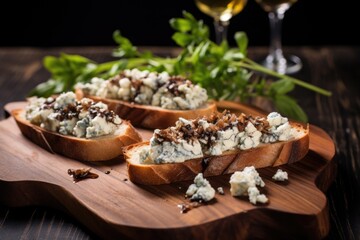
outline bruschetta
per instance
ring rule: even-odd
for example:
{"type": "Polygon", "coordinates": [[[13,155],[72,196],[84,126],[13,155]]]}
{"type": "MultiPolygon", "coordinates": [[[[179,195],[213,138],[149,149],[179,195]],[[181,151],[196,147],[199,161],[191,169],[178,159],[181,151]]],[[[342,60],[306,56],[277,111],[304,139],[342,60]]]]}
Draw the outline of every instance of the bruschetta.
{"type": "Polygon", "coordinates": [[[63,155],[67,157],[83,161],[101,161],[113,159],[123,154],[122,147],[142,141],[142,138],[135,128],[127,121],[123,120],[116,115],[113,111],[109,111],[106,104],[99,102],[95,102],[90,99],[85,98],[80,100],[76,100],[75,92],[69,92],[58,95],[58,97],[42,98],[30,98],[28,106],[24,109],[16,109],[11,112],[22,134],[38,145],[51,152],[63,155]]]}

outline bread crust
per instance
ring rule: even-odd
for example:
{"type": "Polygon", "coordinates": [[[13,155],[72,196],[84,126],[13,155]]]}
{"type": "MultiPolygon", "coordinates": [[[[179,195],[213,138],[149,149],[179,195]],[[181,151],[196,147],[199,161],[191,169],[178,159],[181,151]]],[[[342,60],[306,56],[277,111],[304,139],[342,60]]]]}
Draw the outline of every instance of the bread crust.
{"type": "Polygon", "coordinates": [[[127,121],[123,121],[121,125],[123,128],[120,135],[103,136],[91,139],[79,138],[71,136],[67,136],[52,132],[31,123],[24,118],[24,109],[16,109],[11,112],[22,134],[39,146],[51,152],[63,155],[70,158],[82,161],[104,161],[113,159],[123,154],[122,147],[142,141],[142,138],[135,128],[127,121]]]}
{"type": "Polygon", "coordinates": [[[158,185],[187,180],[192,180],[199,173],[203,173],[204,177],[215,176],[225,174],[229,174],[242,169],[247,166],[253,166],[256,168],[262,168],[272,166],[277,166],[285,164],[290,164],[300,160],[308,153],[309,145],[309,129],[308,124],[305,128],[298,124],[291,124],[295,127],[300,128],[306,133],[302,137],[292,140],[284,142],[278,142],[258,145],[258,147],[247,150],[242,150],[238,149],[224,152],[221,156],[206,156],[202,158],[198,158],[179,163],[155,164],[140,164],[138,153],[143,149],[149,148],[149,142],[145,142],[134,144],[124,148],[124,155],[127,163],[129,179],[135,183],[147,185],[158,185]]]}
{"type": "Polygon", "coordinates": [[[209,116],[213,113],[217,111],[217,107],[215,101],[208,101],[205,106],[197,109],[187,110],[173,110],[165,109],[158,107],[147,105],[142,105],[119,100],[96,97],[96,96],[85,95],[81,89],[76,89],[76,94],[78,99],[85,97],[89,98],[95,101],[100,101],[108,105],[109,110],[113,111],[121,118],[129,120],[133,126],[138,127],[149,129],[160,129],[169,127],[174,125],[177,120],[181,117],[187,119],[194,119],[198,117],[209,116]]]}

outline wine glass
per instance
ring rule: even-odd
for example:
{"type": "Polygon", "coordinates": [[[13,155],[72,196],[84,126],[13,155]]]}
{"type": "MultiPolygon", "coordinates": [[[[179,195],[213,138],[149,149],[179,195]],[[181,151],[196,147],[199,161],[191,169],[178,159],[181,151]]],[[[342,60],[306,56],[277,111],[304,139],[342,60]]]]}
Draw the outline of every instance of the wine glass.
{"type": "Polygon", "coordinates": [[[283,74],[292,74],[298,72],[302,67],[302,62],[300,58],[294,55],[284,56],[282,48],[281,31],[282,22],[284,17],[285,12],[298,0],[255,0],[268,14],[270,25],[270,42],[269,53],[263,63],[264,66],[277,72],[283,74]]]}
{"type": "Polygon", "coordinates": [[[214,19],[215,35],[217,44],[221,44],[223,40],[227,40],[227,32],[228,26],[232,17],[242,11],[246,4],[248,0],[195,0],[197,7],[204,13],[210,16],[214,19]]]}

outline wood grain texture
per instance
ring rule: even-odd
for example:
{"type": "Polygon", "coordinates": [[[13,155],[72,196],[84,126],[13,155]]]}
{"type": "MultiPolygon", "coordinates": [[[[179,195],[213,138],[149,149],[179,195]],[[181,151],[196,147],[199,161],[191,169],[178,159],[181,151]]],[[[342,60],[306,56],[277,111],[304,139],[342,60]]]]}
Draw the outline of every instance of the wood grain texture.
{"type": "Polygon", "coordinates": [[[137,185],[125,180],[128,176],[125,162],[121,158],[105,164],[101,162],[93,163],[81,162],[50,153],[24,138],[15,123],[14,119],[10,118],[0,122],[0,129],[3,134],[0,137],[0,188],[8,193],[2,194],[0,200],[10,206],[44,205],[64,209],[102,238],[147,239],[157,238],[162,239],[218,239],[221,231],[222,236],[234,239],[261,238],[275,232],[282,236],[289,234],[306,238],[322,239],[329,231],[328,213],[326,197],[315,185],[329,186],[334,176],[332,161],[335,151],[333,142],[323,130],[312,125],[310,129],[310,152],[305,158],[297,163],[282,166],[280,167],[289,173],[290,179],[286,185],[277,183],[271,180],[278,167],[263,168],[259,171],[266,184],[264,191],[269,198],[269,204],[254,206],[245,198],[235,198],[230,195],[228,182],[230,175],[226,175],[208,178],[214,188],[223,187],[226,195],[217,195],[215,200],[208,204],[192,210],[185,214],[180,214],[177,204],[186,202],[184,194],[191,181],[186,181],[173,184],[157,186],[145,186],[137,185]],[[93,172],[99,175],[99,179],[91,179],[74,184],[66,171],[70,168],[76,169],[90,166],[93,172]],[[246,229],[239,233],[233,229],[246,229]],[[324,171],[328,174],[324,179],[324,171]]]}

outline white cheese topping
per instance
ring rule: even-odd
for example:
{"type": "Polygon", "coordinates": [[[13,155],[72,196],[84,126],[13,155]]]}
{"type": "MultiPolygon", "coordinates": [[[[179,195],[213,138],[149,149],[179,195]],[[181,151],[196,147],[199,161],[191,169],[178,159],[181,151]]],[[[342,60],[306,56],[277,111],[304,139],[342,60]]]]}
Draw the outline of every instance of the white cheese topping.
{"type": "Polygon", "coordinates": [[[249,196],[249,201],[254,204],[258,202],[265,203],[268,201],[267,197],[263,194],[261,194],[256,186],[264,187],[265,184],[259,174],[253,166],[248,167],[244,167],[243,171],[238,171],[234,172],[230,178],[230,182],[229,182],[231,186],[230,191],[232,196],[249,196]]]}
{"type": "Polygon", "coordinates": [[[287,141],[294,138],[299,137],[301,133],[297,132],[297,130],[293,129],[289,123],[288,118],[284,117],[282,117],[279,113],[275,112],[271,112],[267,117],[267,121],[269,122],[270,127],[269,132],[265,134],[261,137],[261,141],[265,143],[280,141],[287,141]]]}
{"type": "Polygon", "coordinates": [[[50,131],[57,132],[63,135],[69,135],[79,137],[91,138],[105,135],[114,134],[119,127],[122,121],[116,114],[108,110],[107,105],[101,102],[95,103],[90,99],[84,98],[80,101],[76,101],[75,94],[72,92],[68,92],[59,95],[56,99],[50,98],[32,98],[26,108],[25,118],[33,124],[35,124],[50,131]]]}
{"type": "Polygon", "coordinates": [[[206,202],[212,200],[215,196],[215,190],[205,178],[203,178],[203,174],[199,173],[195,178],[194,180],[194,184],[191,184],[187,190],[186,193],[187,196],[191,197],[191,200],[200,201],[204,201],[206,202]]]}
{"type": "Polygon", "coordinates": [[[71,135],[73,134],[73,130],[76,125],[78,119],[76,118],[72,118],[72,119],[60,121],[59,124],[59,130],[58,130],[60,134],[65,135],[71,135]]]}
{"type": "Polygon", "coordinates": [[[256,129],[254,125],[250,122],[249,122],[245,128],[245,130],[241,137],[240,138],[240,144],[239,148],[242,150],[246,150],[252,148],[254,148],[258,146],[260,142],[260,138],[262,134],[261,132],[256,129]]]}
{"type": "Polygon", "coordinates": [[[66,93],[61,94],[56,98],[53,109],[54,107],[55,111],[56,109],[60,109],[65,107],[69,104],[72,103],[74,103],[76,99],[76,95],[72,92],[68,92],[66,93]]]}
{"type": "Polygon", "coordinates": [[[180,140],[178,143],[166,141],[162,144],[156,144],[153,138],[150,140],[151,146],[149,154],[150,159],[154,159],[154,163],[158,164],[161,163],[170,163],[183,162],[186,160],[190,159],[204,157],[201,150],[201,146],[198,140],[188,142],[184,140],[180,140]]]}
{"type": "Polygon", "coordinates": [[[276,181],[283,181],[288,180],[288,174],[287,172],[282,170],[283,169],[278,169],[277,171],[272,178],[273,179],[276,181]]]}
{"type": "Polygon", "coordinates": [[[204,156],[215,156],[220,155],[227,151],[235,149],[246,150],[257,147],[262,143],[272,143],[278,141],[285,141],[299,137],[306,132],[294,128],[289,124],[288,119],[281,116],[280,114],[273,112],[268,115],[266,120],[263,118],[254,118],[243,116],[243,120],[239,117],[226,113],[217,118],[211,119],[204,118],[195,120],[188,120],[183,118],[179,118],[174,127],[162,130],[156,129],[151,139],[150,154],[143,154],[142,163],[165,163],[180,162],[204,156]]]}
{"type": "Polygon", "coordinates": [[[58,130],[60,126],[60,122],[57,118],[58,115],[60,114],[52,112],[54,113],[49,114],[46,118],[40,125],[41,127],[46,129],[50,131],[57,132],[57,128],[58,130]]]}
{"type": "Polygon", "coordinates": [[[52,102],[55,100],[52,98],[46,98],[48,99],[42,98],[32,97],[30,98],[29,99],[29,104],[25,107],[26,113],[26,118],[29,119],[32,124],[39,125],[46,119],[48,115],[50,115],[53,111],[53,109],[41,109],[41,106],[47,102],[52,102]]]}
{"type": "Polygon", "coordinates": [[[158,106],[167,109],[182,109],[180,110],[194,109],[198,108],[205,104],[208,98],[206,90],[197,85],[192,84],[190,81],[176,76],[170,77],[167,72],[157,73],[158,72],[141,71],[137,69],[127,70],[111,79],[106,80],[98,78],[93,78],[90,83],[78,83],[74,88],[80,88],[85,94],[107,98],[118,99],[133,102],[139,104],[158,106]]]}

